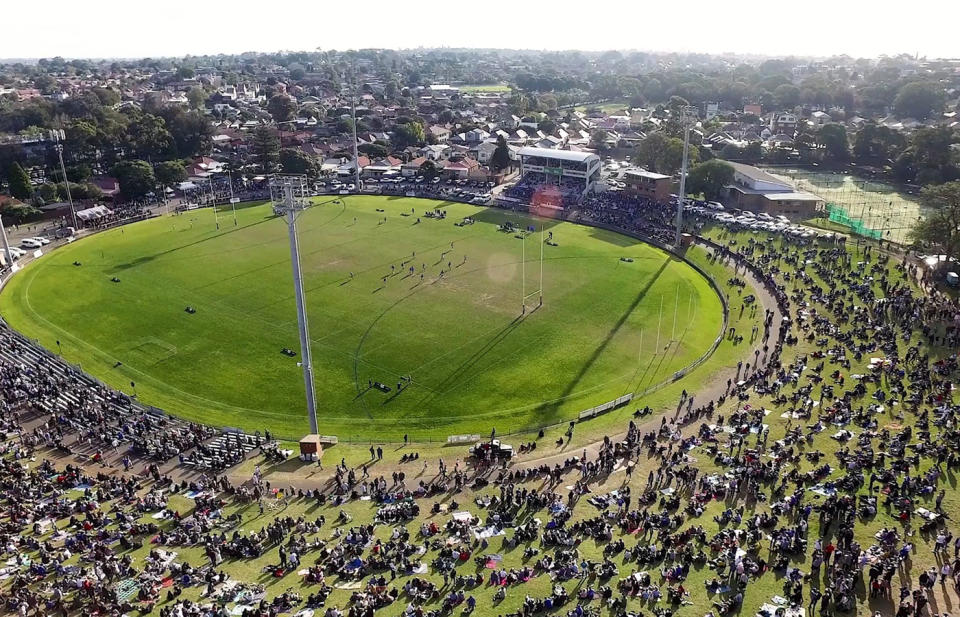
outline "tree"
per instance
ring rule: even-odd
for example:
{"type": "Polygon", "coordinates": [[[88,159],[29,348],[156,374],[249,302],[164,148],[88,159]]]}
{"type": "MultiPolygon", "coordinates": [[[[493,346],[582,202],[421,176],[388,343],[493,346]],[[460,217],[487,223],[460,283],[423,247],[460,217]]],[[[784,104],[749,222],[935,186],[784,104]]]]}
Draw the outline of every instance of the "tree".
{"type": "Polygon", "coordinates": [[[280,142],[274,131],[269,127],[265,125],[259,125],[254,131],[252,137],[252,145],[253,159],[258,166],[262,173],[268,174],[275,172],[279,157],[280,142]]]}
{"type": "Polygon", "coordinates": [[[342,134],[352,132],[354,126],[351,118],[347,117],[345,118],[341,117],[341,118],[337,120],[336,127],[337,131],[342,134]]]}
{"type": "Polygon", "coordinates": [[[542,131],[548,135],[553,134],[557,127],[556,123],[550,118],[545,118],[538,123],[538,129],[542,131]]]}
{"type": "MultiPolygon", "coordinates": [[[[683,156],[683,140],[678,138],[667,138],[665,142],[664,147],[657,155],[656,160],[656,171],[660,173],[671,175],[677,173],[681,169],[683,156]]],[[[699,161],[699,149],[691,146],[688,153],[688,166],[696,165],[699,161]]]]}
{"type": "Polygon", "coordinates": [[[42,211],[32,205],[25,203],[11,203],[2,208],[0,215],[6,223],[22,224],[39,219],[42,215],[42,211]]]}
{"type": "Polygon", "coordinates": [[[799,104],[800,100],[800,89],[792,84],[781,84],[774,89],[773,94],[775,102],[780,109],[791,110],[799,104]]]}
{"type": "Polygon", "coordinates": [[[716,199],[721,195],[722,189],[733,181],[734,169],[729,163],[718,159],[713,159],[695,166],[690,171],[687,178],[687,192],[693,194],[702,194],[708,199],[716,199]]]}
{"type": "Polygon", "coordinates": [[[282,93],[278,93],[271,97],[267,104],[267,109],[274,121],[278,123],[288,122],[292,119],[297,110],[297,104],[289,95],[282,93]]]}
{"type": "Polygon", "coordinates": [[[382,144],[374,143],[366,143],[358,146],[358,152],[365,154],[372,158],[381,158],[387,156],[389,152],[388,148],[382,144]]]}
{"type": "Polygon", "coordinates": [[[198,86],[192,88],[188,91],[186,96],[192,109],[201,109],[209,96],[209,95],[204,88],[198,86]]]}
{"type": "Polygon", "coordinates": [[[37,189],[35,193],[38,196],[47,204],[56,202],[58,198],[58,192],[55,184],[49,183],[42,183],[37,189]]]}
{"type": "Polygon", "coordinates": [[[213,133],[213,127],[206,117],[197,111],[186,112],[176,107],[169,107],[163,110],[163,115],[166,121],[168,129],[173,140],[177,155],[181,157],[191,157],[209,152],[213,133]]]}
{"type": "Polygon", "coordinates": [[[425,134],[423,125],[420,122],[412,121],[406,123],[397,125],[394,130],[392,136],[392,142],[396,148],[401,150],[409,146],[422,145],[425,140],[425,134]]]}
{"type": "Polygon", "coordinates": [[[511,166],[509,147],[503,135],[499,135],[497,139],[497,145],[491,157],[490,166],[494,171],[500,171],[511,166]]]}
{"type": "Polygon", "coordinates": [[[114,166],[111,172],[113,176],[117,178],[122,195],[128,199],[138,199],[143,197],[154,189],[156,185],[156,178],[152,167],[148,162],[141,160],[130,160],[121,162],[114,166]]]}
{"type": "Polygon", "coordinates": [[[130,146],[137,156],[148,159],[165,157],[171,153],[173,146],[173,139],[167,128],[163,118],[150,114],[142,114],[134,118],[129,127],[128,136],[130,146]]]}
{"type": "Polygon", "coordinates": [[[762,146],[760,141],[751,141],[743,151],[743,158],[746,162],[753,163],[759,162],[762,157],[762,146]]]}
{"type": "Polygon", "coordinates": [[[662,132],[655,132],[647,136],[639,145],[634,155],[634,161],[639,165],[651,171],[658,171],[657,166],[657,160],[660,153],[666,146],[667,137],[662,132]]]}
{"type": "Polygon", "coordinates": [[[384,94],[387,99],[392,100],[396,98],[399,95],[400,89],[398,82],[394,79],[387,82],[384,87],[384,94]]]}
{"type": "Polygon", "coordinates": [[[439,175],[440,170],[434,161],[428,159],[422,163],[418,171],[418,173],[428,179],[431,179],[439,175]]]}
{"type": "Polygon", "coordinates": [[[901,133],[884,126],[870,123],[864,125],[855,135],[853,141],[853,156],[857,162],[870,164],[877,163],[884,164],[895,159],[906,146],[906,141],[901,133]]]}
{"type": "Polygon", "coordinates": [[[953,146],[959,138],[951,129],[944,127],[919,129],[911,135],[908,147],[898,156],[894,165],[894,172],[899,180],[923,185],[947,182],[960,179],[960,167],[953,152],[953,146]]]}
{"type": "Polygon", "coordinates": [[[944,90],[939,84],[934,82],[919,81],[907,84],[901,87],[894,100],[894,110],[899,117],[908,117],[923,120],[942,110],[945,96],[944,90]]]}
{"type": "Polygon", "coordinates": [[[817,135],[817,141],[824,150],[827,159],[838,162],[843,162],[847,160],[849,156],[849,144],[845,127],[837,123],[828,123],[820,128],[817,135]]]}
{"type": "Polygon", "coordinates": [[[591,147],[597,150],[602,150],[606,149],[606,140],[608,137],[608,132],[602,129],[595,129],[590,136],[590,147],[591,147]]]}
{"type": "Polygon", "coordinates": [[[924,188],[920,195],[921,203],[930,209],[930,214],[913,227],[910,234],[913,240],[953,259],[960,259],[960,180],[939,185],[924,188]]]}
{"type": "Polygon", "coordinates": [[[740,160],[743,156],[743,149],[733,143],[729,143],[724,145],[719,154],[720,157],[727,160],[740,160]]]}
{"type": "Polygon", "coordinates": [[[316,164],[314,160],[300,149],[286,148],[280,150],[279,155],[279,162],[284,173],[295,174],[302,174],[310,176],[314,176],[316,172],[316,164]]]}
{"type": "Polygon", "coordinates": [[[187,180],[187,173],[182,163],[176,160],[160,162],[153,171],[159,184],[164,187],[171,187],[187,180]]]}
{"type": "Polygon", "coordinates": [[[9,186],[11,195],[16,198],[22,200],[26,200],[31,197],[33,190],[29,176],[23,169],[18,162],[13,162],[8,169],[7,174],[7,179],[9,186]]]}

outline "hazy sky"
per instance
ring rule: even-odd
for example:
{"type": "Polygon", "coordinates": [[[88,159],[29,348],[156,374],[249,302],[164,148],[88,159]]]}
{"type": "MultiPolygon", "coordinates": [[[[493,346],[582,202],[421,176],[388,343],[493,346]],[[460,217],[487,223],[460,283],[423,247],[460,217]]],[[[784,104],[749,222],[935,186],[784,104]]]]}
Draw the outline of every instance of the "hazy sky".
{"type": "Polygon", "coordinates": [[[689,0],[678,2],[552,0],[548,2],[518,2],[514,0],[484,0],[480,2],[373,0],[358,1],[314,0],[208,2],[180,0],[157,2],[106,0],[49,0],[37,3],[17,1],[4,4],[4,21],[8,24],[0,40],[0,58],[71,57],[136,57],[255,51],[415,47],[428,46],[604,50],[613,48],[661,51],[733,52],[772,55],[802,54],[823,56],[844,53],[856,56],[905,53],[941,57],[960,57],[960,39],[954,31],[957,23],[956,0],[913,0],[909,2],[885,0],[811,0],[799,2],[689,0]]]}

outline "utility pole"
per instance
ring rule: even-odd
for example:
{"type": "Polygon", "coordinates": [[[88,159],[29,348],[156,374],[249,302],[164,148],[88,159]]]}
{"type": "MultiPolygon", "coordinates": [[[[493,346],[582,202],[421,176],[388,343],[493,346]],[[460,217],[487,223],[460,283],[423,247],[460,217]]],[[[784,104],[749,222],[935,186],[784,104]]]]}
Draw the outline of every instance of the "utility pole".
{"type": "Polygon", "coordinates": [[[61,129],[56,129],[49,132],[50,139],[54,142],[54,147],[58,154],[62,175],[71,211],[73,226],[75,230],[79,229],[77,222],[76,214],[72,197],[69,187],[69,182],[67,178],[63,156],[63,146],[61,142],[65,140],[65,132],[61,129]]]}
{"type": "Polygon", "coordinates": [[[312,358],[300,260],[296,221],[306,207],[308,194],[305,176],[277,176],[270,179],[271,197],[275,204],[284,211],[288,229],[295,294],[301,352],[301,363],[305,387],[307,408],[311,434],[319,434],[316,412],[316,402],[312,358]]]}
{"type": "Polygon", "coordinates": [[[675,226],[676,224],[674,248],[679,250],[681,240],[682,218],[683,203],[684,203],[688,162],[689,142],[689,135],[692,121],[696,119],[697,115],[697,108],[693,106],[683,106],[680,111],[680,117],[684,130],[684,138],[682,162],[679,194],[678,194],[675,226]]]}

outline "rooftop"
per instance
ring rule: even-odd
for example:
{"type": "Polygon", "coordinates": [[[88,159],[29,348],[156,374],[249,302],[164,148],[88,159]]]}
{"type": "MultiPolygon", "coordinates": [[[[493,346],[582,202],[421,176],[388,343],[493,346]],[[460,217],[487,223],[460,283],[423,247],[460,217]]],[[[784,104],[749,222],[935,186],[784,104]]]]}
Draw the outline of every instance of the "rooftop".
{"type": "Polygon", "coordinates": [[[788,186],[785,182],[766,172],[754,166],[733,162],[727,162],[733,167],[735,171],[755,181],[760,182],[770,183],[788,186]]]}
{"type": "Polygon", "coordinates": [[[596,154],[566,150],[559,150],[546,148],[528,147],[523,147],[517,153],[522,156],[534,156],[562,160],[580,162],[585,162],[592,159],[599,159],[596,154]]]}
{"type": "Polygon", "coordinates": [[[768,200],[773,201],[821,201],[823,200],[819,197],[810,193],[802,192],[785,192],[781,193],[768,193],[763,196],[768,200]]]}

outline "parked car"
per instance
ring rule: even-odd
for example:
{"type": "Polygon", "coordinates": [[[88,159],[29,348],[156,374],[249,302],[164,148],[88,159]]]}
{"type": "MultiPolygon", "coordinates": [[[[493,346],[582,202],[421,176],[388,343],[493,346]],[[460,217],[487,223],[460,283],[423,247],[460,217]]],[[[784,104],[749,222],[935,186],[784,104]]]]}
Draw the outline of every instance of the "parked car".
{"type": "Polygon", "coordinates": [[[40,242],[32,238],[24,238],[21,242],[21,247],[28,249],[37,249],[43,246],[40,242]]]}

